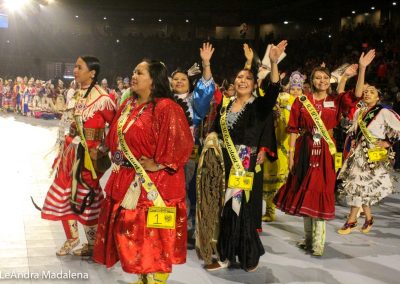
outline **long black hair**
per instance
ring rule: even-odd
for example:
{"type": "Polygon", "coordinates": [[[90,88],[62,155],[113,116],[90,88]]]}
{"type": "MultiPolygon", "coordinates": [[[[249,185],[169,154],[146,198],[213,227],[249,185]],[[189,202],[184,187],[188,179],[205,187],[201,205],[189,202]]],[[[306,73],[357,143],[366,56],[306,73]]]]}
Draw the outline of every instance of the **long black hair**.
{"type": "Polygon", "coordinates": [[[147,59],[143,59],[142,62],[146,62],[148,64],[148,68],[149,74],[153,82],[151,92],[150,98],[150,102],[154,105],[153,111],[155,110],[155,106],[156,102],[153,100],[156,98],[168,98],[175,102],[179,104],[183,110],[190,126],[192,122],[187,104],[180,99],[175,98],[172,92],[170,87],[170,83],[168,77],[168,71],[164,63],[154,60],[147,59]]]}
{"type": "Polygon", "coordinates": [[[173,78],[176,74],[181,73],[179,74],[183,74],[187,77],[188,81],[189,88],[188,92],[190,93],[193,92],[194,88],[194,80],[190,77],[189,76],[187,72],[188,71],[186,71],[182,69],[179,68],[177,69],[171,74],[171,78],[173,78]]]}
{"type": "Polygon", "coordinates": [[[148,59],[145,59],[141,62],[146,62],[148,65],[148,69],[151,80],[152,78],[151,97],[151,102],[156,98],[168,98],[174,101],[174,97],[171,91],[168,76],[168,71],[166,67],[162,62],[148,59]]]}
{"type": "Polygon", "coordinates": [[[92,89],[96,84],[98,80],[98,78],[100,71],[100,62],[98,58],[93,56],[79,56],[86,64],[90,72],[94,70],[95,72],[93,79],[87,91],[84,96],[85,97],[87,97],[92,89]]]}

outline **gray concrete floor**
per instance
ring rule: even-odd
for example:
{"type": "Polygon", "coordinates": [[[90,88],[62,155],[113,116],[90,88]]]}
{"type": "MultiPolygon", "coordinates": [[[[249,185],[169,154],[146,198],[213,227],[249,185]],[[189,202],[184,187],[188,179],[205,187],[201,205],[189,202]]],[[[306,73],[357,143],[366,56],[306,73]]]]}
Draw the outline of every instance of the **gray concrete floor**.
{"type": "MultiPolygon", "coordinates": [[[[137,276],[124,273],[119,265],[109,270],[88,260],[71,256],[59,257],[55,255],[56,249],[62,245],[65,237],[60,223],[42,220],[38,212],[32,205],[29,197],[32,196],[41,205],[51,182],[49,171],[55,153],[47,154],[55,142],[57,121],[46,121],[20,117],[0,113],[0,127],[1,131],[0,146],[2,150],[0,169],[1,183],[0,190],[0,283],[117,283],[121,284],[133,282],[137,276]],[[43,273],[58,273],[67,271],[87,273],[88,279],[45,279],[43,273]],[[7,273],[26,273],[19,279],[7,279],[7,273]],[[40,279],[33,279],[37,272],[40,279]],[[26,279],[30,272],[32,279],[26,279]]],[[[296,248],[295,243],[302,238],[303,229],[301,218],[285,215],[278,212],[276,223],[264,224],[261,238],[267,253],[261,258],[259,269],[251,274],[239,269],[226,269],[210,273],[204,270],[194,251],[188,251],[187,264],[176,266],[168,283],[189,283],[193,284],[216,283],[334,283],[400,283],[400,199],[396,194],[385,199],[383,203],[373,208],[376,223],[369,234],[355,232],[346,236],[340,236],[335,231],[343,224],[348,210],[337,205],[337,218],[327,223],[327,241],[325,255],[319,258],[313,257],[296,248]]],[[[82,228],[80,228],[81,239],[85,240],[82,228]]]]}

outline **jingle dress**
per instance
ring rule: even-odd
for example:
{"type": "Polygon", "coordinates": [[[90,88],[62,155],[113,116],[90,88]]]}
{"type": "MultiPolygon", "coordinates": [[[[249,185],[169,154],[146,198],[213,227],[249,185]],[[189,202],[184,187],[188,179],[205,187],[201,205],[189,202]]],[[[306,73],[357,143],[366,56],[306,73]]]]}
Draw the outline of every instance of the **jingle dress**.
{"type": "MultiPolygon", "coordinates": [[[[352,126],[349,131],[351,136],[355,139],[355,146],[351,149],[347,159],[345,161],[338,178],[343,180],[342,186],[339,190],[340,196],[344,198],[349,206],[361,207],[361,205],[372,206],[393,192],[393,179],[392,174],[393,170],[392,161],[394,152],[388,159],[381,161],[373,162],[368,159],[368,149],[374,147],[365,138],[361,131],[357,121],[361,112],[359,108],[355,114],[355,118],[352,126]]],[[[373,136],[381,140],[389,140],[389,142],[394,143],[398,141],[400,137],[400,116],[394,112],[379,105],[363,113],[363,120],[367,123],[367,128],[373,136]]]]}

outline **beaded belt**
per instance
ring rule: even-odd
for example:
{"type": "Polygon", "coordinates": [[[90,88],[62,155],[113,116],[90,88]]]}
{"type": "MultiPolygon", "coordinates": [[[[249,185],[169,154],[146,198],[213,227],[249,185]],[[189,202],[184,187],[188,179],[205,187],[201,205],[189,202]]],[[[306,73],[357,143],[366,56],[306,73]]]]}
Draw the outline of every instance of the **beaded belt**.
{"type": "Polygon", "coordinates": [[[133,168],[133,166],[128,159],[125,158],[122,151],[118,150],[113,154],[113,155],[111,159],[112,162],[118,166],[121,166],[129,168],[133,168]]]}
{"type": "MultiPolygon", "coordinates": [[[[84,135],[86,140],[102,140],[104,136],[104,128],[84,128],[83,131],[84,131],[84,135]]],[[[74,127],[70,127],[69,132],[69,136],[74,137],[78,135],[78,131],[74,127]]]]}
{"type": "MultiPolygon", "coordinates": [[[[252,155],[257,154],[257,147],[253,146],[250,146],[251,151],[250,154],[252,155]]],[[[219,139],[219,140],[221,147],[222,148],[226,148],[224,143],[223,140],[219,139]]],[[[238,149],[238,145],[235,145],[235,148],[238,149]]]]}
{"type": "MultiPolygon", "coordinates": [[[[312,132],[302,129],[300,129],[298,134],[301,136],[306,135],[311,135],[312,137],[313,133],[312,132]]],[[[332,138],[333,135],[333,129],[329,129],[328,132],[332,138]]]]}

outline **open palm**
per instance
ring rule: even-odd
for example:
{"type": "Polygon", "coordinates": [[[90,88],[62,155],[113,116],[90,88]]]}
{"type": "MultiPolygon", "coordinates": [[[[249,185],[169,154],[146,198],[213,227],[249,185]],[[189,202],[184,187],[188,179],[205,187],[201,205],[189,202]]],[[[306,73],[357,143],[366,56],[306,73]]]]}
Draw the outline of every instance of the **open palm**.
{"type": "Polygon", "coordinates": [[[247,61],[250,62],[254,59],[253,58],[254,54],[252,49],[248,46],[248,44],[244,43],[246,44],[243,44],[244,55],[245,55],[247,61]]]}
{"type": "Polygon", "coordinates": [[[360,67],[366,67],[371,63],[375,56],[375,49],[371,49],[371,50],[366,53],[367,54],[362,53],[360,57],[359,62],[360,67]]]}
{"type": "Polygon", "coordinates": [[[205,62],[209,62],[214,52],[214,47],[213,49],[212,44],[207,42],[208,43],[203,43],[203,46],[204,47],[200,48],[200,56],[204,63],[205,62]]]}
{"type": "Polygon", "coordinates": [[[282,53],[284,52],[287,45],[287,40],[283,40],[277,45],[272,45],[269,56],[272,63],[273,62],[278,62],[278,60],[282,53]]]}
{"type": "Polygon", "coordinates": [[[344,76],[348,77],[349,78],[350,78],[356,75],[357,73],[358,68],[358,64],[352,64],[346,68],[344,72],[344,76]]]}

